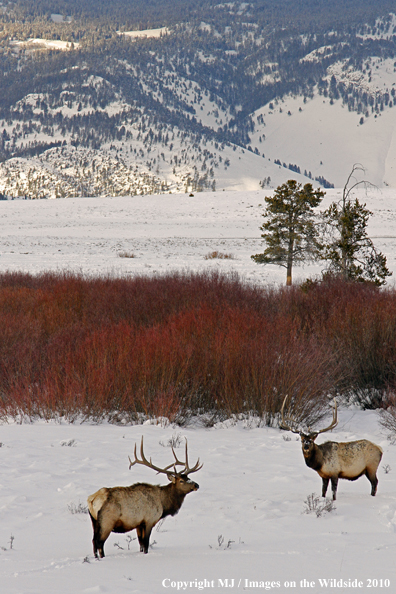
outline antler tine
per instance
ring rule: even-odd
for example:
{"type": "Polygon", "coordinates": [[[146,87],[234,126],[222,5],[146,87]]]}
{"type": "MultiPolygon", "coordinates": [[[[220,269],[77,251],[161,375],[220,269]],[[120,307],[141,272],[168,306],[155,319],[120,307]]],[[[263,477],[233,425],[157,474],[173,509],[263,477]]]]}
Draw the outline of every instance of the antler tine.
{"type": "Polygon", "coordinates": [[[188,456],[188,447],[187,438],[186,440],[185,453],[186,457],[186,461],[184,462],[179,461],[173,448],[172,446],[172,451],[175,458],[175,466],[178,465],[184,466],[183,470],[179,471],[179,474],[183,474],[187,475],[196,472],[202,468],[204,464],[200,464],[200,460],[199,457],[195,465],[191,468],[189,467],[188,456]]]}
{"type": "Polygon", "coordinates": [[[174,450],[174,448],[172,445],[171,449],[175,459],[174,466],[179,465],[186,467],[186,463],[179,461],[174,450]]]}
{"type": "Polygon", "coordinates": [[[130,462],[129,468],[130,470],[132,466],[139,462],[137,458],[136,451],[136,444],[135,442],[134,451],[135,461],[132,462],[130,457],[128,455],[128,458],[130,462]]]}
{"type": "Polygon", "coordinates": [[[333,429],[338,423],[337,414],[337,403],[335,398],[334,397],[334,401],[333,418],[331,424],[326,428],[322,429],[317,432],[317,434],[321,433],[326,432],[333,429]]]}
{"type": "Polygon", "coordinates": [[[148,467],[154,470],[158,473],[163,473],[168,475],[176,473],[175,462],[169,465],[164,468],[160,468],[154,465],[151,459],[148,461],[144,454],[143,445],[143,437],[142,435],[140,451],[141,459],[140,461],[137,455],[137,447],[135,442],[134,453],[135,460],[132,462],[128,456],[130,462],[129,469],[136,464],[140,464],[148,467]],[[173,467],[174,468],[174,472],[170,472],[169,469],[173,467]]]}
{"type": "MultiPolygon", "coordinates": [[[[301,432],[292,428],[291,428],[290,424],[286,424],[286,421],[284,417],[284,409],[286,401],[288,397],[288,395],[285,396],[281,409],[281,414],[282,420],[280,426],[282,428],[290,431],[294,433],[300,434],[301,432]]],[[[291,423],[296,422],[295,419],[291,418],[291,423]]]]}
{"type": "Polygon", "coordinates": [[[188,457],[188,448],[187,439],[186,437],[185,450],[185,458],[186,462],[185,463],[186,468],[189,468],[188,457]]]}

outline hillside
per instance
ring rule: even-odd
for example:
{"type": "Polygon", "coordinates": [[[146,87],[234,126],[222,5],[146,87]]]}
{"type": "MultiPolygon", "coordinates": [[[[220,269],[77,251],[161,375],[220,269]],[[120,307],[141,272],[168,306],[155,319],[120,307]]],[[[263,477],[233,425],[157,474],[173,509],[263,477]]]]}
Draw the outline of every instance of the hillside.
{"type": "Polygon", "coordinates": [[[385,0],[372,5],[353,1],[340,17],[339,1],[312,11],[312,0],[294,3],[284,0],[274,7],[265,0],[252,3],[187,2],[182,12],[178,3],[137,3],[134,15],[123,0],[106,7],[103,3],[84,3],[83,11],[77,1],[69,2],[67,15],[61,2],[40,1],[33,13],[25,0],[16,4],[4,2],[0,22],[0,192],[15,196],[43,197],[125,195],[231,189],[246,190],[273,187],[292,177],[304,182],[311,180],[325,187],[341,187],[354,162],[363,163],[369,180],[380,187],[396,185],[396,175],[393,166],[396,148],[394,119],[396,44],[396,18],[385,0]]]}

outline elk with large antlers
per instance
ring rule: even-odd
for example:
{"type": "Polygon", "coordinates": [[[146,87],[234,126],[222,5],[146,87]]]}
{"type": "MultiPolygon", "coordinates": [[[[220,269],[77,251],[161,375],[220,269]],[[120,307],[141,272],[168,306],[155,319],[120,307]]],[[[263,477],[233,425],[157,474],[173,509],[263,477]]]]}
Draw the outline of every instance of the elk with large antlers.
{"type": "Polygon", "coordinates": [[[302,451],[307,466],[315,470],[322,479],[322,497],[326,496],[329,481],[331,481],[333,500],[336,500],[337,485],[340,478],[353,481],[365,474],[372,486],[371,495],[375,496],[378,483],[376,472],[382,457],[382,451],[380,447],[366,439],[350,442],[338,442],[329,441],[319,445],[314,443],[318,435],[333,429],[338,424],[337,415],[337,405],[334,398],[333,419],[329,426],[316,432],[312,432],[309,427],[307,433],[294,428],[297,424],[294,418],[284,419],[284,408],[287,399],[286,395],[281,410],[282,421],[280,427],[300,435],[302,444],[302,451]]]}
{"type": "Polygon", "coordinates": [[[142,436],[140,452],[141,459],[137,458],[136,445],[134,451],[135,460],[130,462],[129,469],[136,464],[141,464],[154,470],[158,473],[166,474],[171,483],[165,486],[137,483],[127,487],[102,488],[88,497],[88,506],[94,532],[93,539],[93,548],[95,557],[104,557],[104,544],[111,532],[123,533],[136,529],[141,552],[148,553],[150,535],[153,528],[160,519],[177,514],[187,494],[198,489],[199,485],[191,480],[188,475],[201,469],[203,465],[199,463],[199,459],[193,467],[189,467],[186,439],[185,462],[179,461],[173,449],[174,462],[164,468],[160,468],[154,465],[151,460],[147,460],[144,454],[142,436]],[[183,467],[180,471],[176,471],[177,466],[183,467]]]}

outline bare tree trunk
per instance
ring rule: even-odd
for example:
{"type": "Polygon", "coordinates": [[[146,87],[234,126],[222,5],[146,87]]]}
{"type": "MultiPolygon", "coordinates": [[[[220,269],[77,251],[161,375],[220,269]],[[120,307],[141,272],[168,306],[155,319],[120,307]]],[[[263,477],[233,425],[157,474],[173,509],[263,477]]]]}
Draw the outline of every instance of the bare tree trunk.
{"type": "Polygon", "coordinates": [[[286,283],[287,287],[292,285],[292,275],[293,255],[293,251],[294,243],[293,239],[290,239],[289,242],[287,260],[287,279],[286,283]]]}
{"type": "Polygon", "coordinates": [[[345,219],[346,205],[349,203],[352,190],[362,184],[367,187],[368,186],[376,187],[366,180],[355,181],[351,186],[349,186],[351,179],[355,179],[354,176],[355,172],[360,172],[365,173],[364,167],[358,163],[355,163],[348,177],[343,189],[342,204],[342,215],[343,222],[341,230],[341,273],[344,278],[348,280],[348,268],[347,239],[346,235],[347,233],[345,219]]]}
{"type": "Polygon", "coordinates": [[[288,263],[287,270],[287,279],[286,284],[287,286],[291,286],[292,284],[292,265],[288,263]]]}

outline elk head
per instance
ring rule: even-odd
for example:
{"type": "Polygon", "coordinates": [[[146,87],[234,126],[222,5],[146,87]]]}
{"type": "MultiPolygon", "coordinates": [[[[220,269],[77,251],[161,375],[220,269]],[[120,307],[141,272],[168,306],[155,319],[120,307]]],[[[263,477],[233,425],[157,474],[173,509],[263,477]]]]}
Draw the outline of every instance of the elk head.
{"type": "Polygon", "coordinates": [[[282,420],[280,424],[280,428],[287,430],[300,435],[303,454],[306,459],[310,457],[315,447],[315,441],[319,434],[332,430],[338,423],[337,416],[337,404],[335,398],[334,399],[333,419],[329,426],[320,430],[315,432],[311,431],[309,426],[307,433],[295,428],[297,421],[292,417],[285,419],[284,414],[284,409],[288,396],[286,396],[282,404],[281,413],[282,420]]]}

